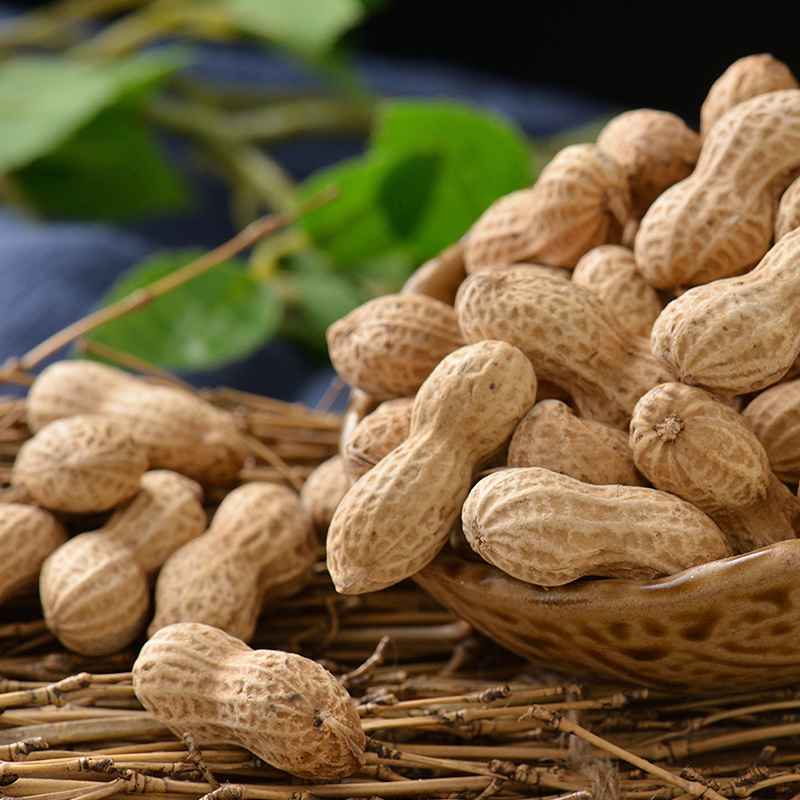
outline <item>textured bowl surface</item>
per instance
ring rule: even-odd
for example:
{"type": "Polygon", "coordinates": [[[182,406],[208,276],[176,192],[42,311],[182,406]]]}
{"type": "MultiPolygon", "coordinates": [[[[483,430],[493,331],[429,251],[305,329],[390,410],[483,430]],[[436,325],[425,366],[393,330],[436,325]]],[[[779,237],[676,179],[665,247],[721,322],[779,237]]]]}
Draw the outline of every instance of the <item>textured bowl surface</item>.
{"type": "Polygon", "coordinates": [[[580,677],[594,677],[619,683],[683,693],[725,692],[785,685],[800,680],[800,539],[791,539],[742,555],[714,561],[659,580],[589,579],[548,590],[514,579],[491,565],[466,561],[446,550],[414,577],[422,588],[478,629],[512,651],[532,661],[580,677]]]}

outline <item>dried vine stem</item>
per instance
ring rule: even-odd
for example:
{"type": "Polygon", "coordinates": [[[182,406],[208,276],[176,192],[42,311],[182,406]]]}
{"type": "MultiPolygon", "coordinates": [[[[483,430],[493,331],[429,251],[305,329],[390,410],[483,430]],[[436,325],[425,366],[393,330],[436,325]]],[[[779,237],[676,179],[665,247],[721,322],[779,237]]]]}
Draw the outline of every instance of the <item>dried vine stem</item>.
{"type": "Polygon", "coordinates": [[[696,798],[706,798],[706,800],[725,800],[722,795],[703,783],[687,780],[622,748],[595,734],[551,709],[540,706],[532,706],[526,714],[557,730],[574,735],[617,758],[622,760],[684,791],[686,795],[696,798]]]}
{"type": "Polygon", "coordinates": [[[18,359],[9,359],[0,370],[0,384],[11,382],[31,384],[30,372],[43,361],[99,326],[144,306],[161,296],[205,273],[263,239],[284,229],[307,213],[333,200],[337,194],[337,189],[330,187],[291,209],[275,214],[268,214],[254,221],[229,240],[183,267],[135,291],[116,302],[91,313],[48,338],[18,359]]]}

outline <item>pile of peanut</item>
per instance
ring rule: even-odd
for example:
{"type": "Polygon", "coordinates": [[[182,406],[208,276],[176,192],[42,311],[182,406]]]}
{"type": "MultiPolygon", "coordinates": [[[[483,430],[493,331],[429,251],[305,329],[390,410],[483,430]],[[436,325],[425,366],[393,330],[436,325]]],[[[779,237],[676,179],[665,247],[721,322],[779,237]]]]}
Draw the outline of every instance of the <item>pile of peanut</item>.
{"type": "Polygon", "coordinates": [[[400,292],[369,301],[329,327],[330,360],[351,391],[339,455],[318,466],[300,493],[275,483],[236,482],[248,451],[233,419],[195,394],[89,361],[62,361],[43,369],[27,395],[25,414],[31,433],[13,465],[12,492],[0,505],[0,602],[37,583],[45,622],[64,647],[89,656],[110,654],[145,640],[133,668],[134,689],[143,705],[179,736],[189,732],[200,745],[226,743],[245,747],[267,762],[300,777],[326,780],[350,775],[364,764],[366,741],[355,705],[336,677],[315,662],[293,654],[249,648],[258,616],[269,601],[303,589],[323,553],[335,588],[344,595],[376,591],[414,576],[448,546],[463,558],[486,561],[519,581],[550,588],[578,580],[656,578],[798,537],[800,519],[800,215],[800,85],[786,66],[767,54],[737,60],[708,91],[697,132],[672,113],[646,109],[627,111],[608,122],[594,144],[571,145],[557,154],[533,185],[496,200],[460,240],[418,268],[400,292]],[[211,511],[206,491],[224,487],[223,501],[211,511]]]}
{"type": "Polygon", "coordinates": [[[800,84],[785,64],[764,53],[735,61],[710,88],[699,114],[699,132],[671,113],[648,109],[629,110],[608,121],[593,144],[569,145],[556,154],[533,185],[501,197],[482,213],[462,239],[419,268],[399,293],[370,300],[329,327],[328,340],[332,363],[352,391],[337,467],[347,477],[327,533],[327,565],[338,592],[354,594],[382,589],[421,571],[448,545],[465,559],[483,560],[518,580],[546,588],[596,578],[652,579],[798,537],[800,530],[800,377],[800,161],[800,84]]]}

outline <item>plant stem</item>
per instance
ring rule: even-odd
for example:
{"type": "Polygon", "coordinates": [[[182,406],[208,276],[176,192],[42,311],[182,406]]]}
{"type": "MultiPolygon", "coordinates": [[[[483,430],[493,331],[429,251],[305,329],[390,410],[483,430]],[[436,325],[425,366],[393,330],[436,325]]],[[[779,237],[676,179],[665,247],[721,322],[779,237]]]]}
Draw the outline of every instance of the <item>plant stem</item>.
{"type": "Polygon", "coordinates": [[[21,380],[40,363],[77,339],[105,323],[146,305],[157,298],[203,274],[246,249],[265,237],[283,229],[297,220],[304,214],[332,200],[336,192],[324,191],[305,202],[279,214],[267,215],[253,222],[230,240],[183,267],[143,288],[135,291],[116,302],[93,312],[58,332],[35,347],[19,359],[9,359],[0,370],[0,383],[21,380]]]}

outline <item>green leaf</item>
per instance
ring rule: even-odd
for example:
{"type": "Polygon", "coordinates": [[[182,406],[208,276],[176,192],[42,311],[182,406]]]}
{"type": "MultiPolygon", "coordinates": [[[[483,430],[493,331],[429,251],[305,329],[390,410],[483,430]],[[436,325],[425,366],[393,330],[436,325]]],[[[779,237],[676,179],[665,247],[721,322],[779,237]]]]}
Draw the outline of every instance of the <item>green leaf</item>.
{"type": "Polygon", "coordinates": [[[365,10],[360,0],[216,0],[219,8],[245,32],[268,40],[274,43],[309,56],[320,55],[330,50],[343,33],[359,22],[364,15],[365,10]]]}
{"type": "Polygon", "coordinates": [[[60,146],[101,111],[125,97],[142,91],[162,81],[182,63],[175,53],[164,53],[156,56],[136,55],[107,62],[51,57],[17,57],[0,65],[0,171],[8,171],[20,168],[60,146]]]}
{"type": "Polygon", "coordinates": [[[306,197],[333,183],[340,189],[339,199],[305,216],[303,223],[316,245],[347,267],[356,268],[360,262],[388,253],[402,253],[414,264],[422,263],[462,236],[483,211],[498,197],[533,182],[530,146],[524,134],[506,119],[473,106],[443,102],[415,101],[391,101],[383,107],[366,155],[318,172],[304,184],[302,194],[306,197]]]}
{"type": "MultiPolygon", "coordinates": [[[[245,358],[258,350],[275,336],[281,320],[281,304],[270,286],[256,285],[239,263],[229,260],[144,306],[104,325],[93,332],[89,338],[131,354],[172,371],[197,371],[208,370],[245,358]]],[[[111,303],[183,266],[202,254],[200,250],[185,249],[159,254],[134,267],[113,286],[105,302],[111,303]]]]}
{"type": "Polygon", "coordinates": [[[163,156],[131,103],[121,103],[104,110],[54,151],[41,157],[14,173],[16,180],[30,202],[47,215],[67,218],[106,219],[118,221],[131,221],[154,213],[189,205],[190,195],[183,181],[163,156]]]}

